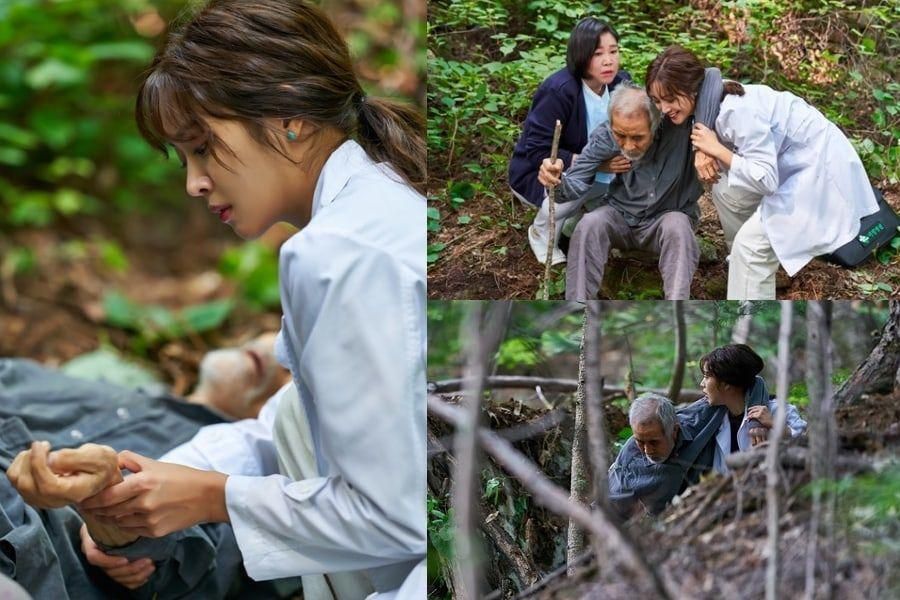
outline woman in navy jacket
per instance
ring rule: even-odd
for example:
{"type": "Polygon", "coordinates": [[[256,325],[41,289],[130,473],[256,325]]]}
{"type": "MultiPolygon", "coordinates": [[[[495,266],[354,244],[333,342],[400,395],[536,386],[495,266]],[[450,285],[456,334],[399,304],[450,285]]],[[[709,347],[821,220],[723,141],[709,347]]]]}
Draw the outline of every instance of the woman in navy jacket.
{"type": "MultiPolygon", "coordinates": [[[[548,207],[544,201],[545,190],[536,178],[542,161],[550,156],[555,123],[558,118],[562,125],[558,155],[567,169],[586,143],[591,130],[607,119],[605,107],[608,103],[609,94],[620,81],[632,79],[627,72],[619,70],[618,35],[610,25],[593,17],[589,17],[580,21],[572,31],[567,46],[566,67],[549,76],[538,88],[510,163],[508,177],[514,195],[522,201],[540,208],[529,231],[529,241],[537,259],[543,264],[547,249],[548,207]]],[[[588,195],[576,202],[556,205],[556,213],[558,218],[557,239],[565,218],[575,213],[587,199],[603,192],[612,176],[604,177],[602,173],[597,183],[588,195]]],[[[631,164],[623,157],[618,157],[607,164],[609,173],[625,172],[631,164]]],[[[561,251],[554,247],[553,264],[564,262],[565,258],[561,251]]]]}

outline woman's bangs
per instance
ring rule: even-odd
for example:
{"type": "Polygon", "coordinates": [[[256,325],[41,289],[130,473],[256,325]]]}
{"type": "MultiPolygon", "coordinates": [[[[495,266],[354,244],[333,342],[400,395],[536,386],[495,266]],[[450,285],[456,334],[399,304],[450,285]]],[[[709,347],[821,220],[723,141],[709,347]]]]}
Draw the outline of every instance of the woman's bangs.
{"type": "Polygon", "coordinates": [[[136,119],[141,135],[152,145],[167,153],[167,145],[172,142],[185,143],[201,137],[209,137],[209,128],[199,114],[197,101],[186,86],[169,74],[155,70],[145,81],[139,91],[136,104],[136,119]]]}

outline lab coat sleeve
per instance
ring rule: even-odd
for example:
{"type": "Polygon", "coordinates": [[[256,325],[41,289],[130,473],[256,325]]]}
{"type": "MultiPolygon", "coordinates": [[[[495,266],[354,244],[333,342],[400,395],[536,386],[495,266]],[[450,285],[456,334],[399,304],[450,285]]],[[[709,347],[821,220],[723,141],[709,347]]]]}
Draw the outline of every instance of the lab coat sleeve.
{"type": "Polygon", "coordinates": [[[278,472],[277,457],[272,437],[272,427],[280,398],[285,388],[281,389],[264,406],[257,418],[206,426],[200,429],[191,440],[171,450],[160,458],[161,461],[179,464],[198,469],[215,471],[231,475],[263,476],[278,472]]]}
{"type": "Polygon", "coordinates": [[[741,101],[729,102],[722,102],[720,113],[716,123],[717,132],[720,138],[730,143],[735,149],[728,175],[728,185],[750,191],[764,196],[773,194],[779,187],[779,175],[777,161],[777,149],[771,131],[770,125],[754,112],[753,107],[735,106],[741,101]]]}
{"type": "Polygon", "coordinates": [[[340,234],[318,231],[314,238],[301,233],[294,245],[282,248],[280,273],[285,317],[282,332],[293,373],[308,410],[314,437],[320,442],[320,477],[293,482],[280,474],[263,478],[229,477],[226,484],[226,504],[248,574],[258,580],[304,574],[371,568],[425,557],[426,546],[425,525],[425,292],[423,279],[386,252],[340,234]]]}
{"type": "Polygon", "coordinates": [[[599,125],[592,133],[585,147],[575,162],[563,175],[556,198],[556,202],[567,202],[574,201],[581,197],[590,189],[594,182],[596,174],[601,162],[612,158],[621,152],[613,138],[608,120],[599,125]]]}

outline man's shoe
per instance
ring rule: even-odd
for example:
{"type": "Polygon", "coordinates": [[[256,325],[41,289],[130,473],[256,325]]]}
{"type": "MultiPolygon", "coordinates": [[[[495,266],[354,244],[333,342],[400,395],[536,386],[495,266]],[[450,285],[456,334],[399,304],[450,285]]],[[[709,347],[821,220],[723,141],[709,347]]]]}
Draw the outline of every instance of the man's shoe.
{"type": "MultiPolygon", "coordinates": [[[[540,264],[546,264],[546,258],[548,241],[546,237],[539,234],[532,224],[528,230],[529,244],[536,258],[540,264]]],[[[558,248],[554,246],[552,257],[552,266],[558,265],[566,262],[566,255],[558,248]]]]}

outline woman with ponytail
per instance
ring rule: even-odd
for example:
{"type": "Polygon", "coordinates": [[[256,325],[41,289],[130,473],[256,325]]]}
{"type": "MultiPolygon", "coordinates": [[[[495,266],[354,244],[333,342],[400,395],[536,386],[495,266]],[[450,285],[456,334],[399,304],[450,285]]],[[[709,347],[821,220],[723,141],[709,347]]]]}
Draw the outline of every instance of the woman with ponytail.
{"type": "MultiPolygon", "coordinates": [[[[715,120],[715,130],[695,123],[691,138],[695,150],[711,156],[724,176],[697,170],[701,179],[714,184],[711,195],[722,225],[729,254],[727,298],[733,300],[763,300],[776,298],[775,274],[780,264],[792,277],[814,257],[831,253],[860,235],[860,219],[880,210],[859,156],[840,129],[804,100],[788,92],[780,92],[764,85],[745,85],[726,80],[715,120]]],[[[690,113],[704,73],[703,65],[692,52],[674,45],[657,56],[647,68],[646,84],[648,93],[662,113],[675,123],[683,123],[690,113]]]]}
{"type": "MultiPolygon", "coordinates": [[[[415,108],[366,95],[356,77],[346,44],[321,9],[298,0],[212,0],[171,36],[155,58],[137,96],[136,117],[142,136],[165,152],[173,148],[186,168],[186,190],[244,239],[254,239],[282,220],[300,229],[281,247],[279,280],[284,317],[275,346],[276,357],[292,372],[293,381],[271,398],[258,418],[205,428],[192,441],[157,461],[124,450],[119,464],[133,473],[85,502],[82,508],[130,533],[154,539],[202,522],[231,522],[247,573],[256,580],[304,576],[304,598],[425,597],[425,200],[421,193],[425,180],[424,118],[415,108]]],[[[153,572],[140,560],[131,572],[120,564],[106,573],[131,587],[145,584],[153,572]]],[[[98,556],[91,539],[83,539],[90,556],[98,556]]]]}

